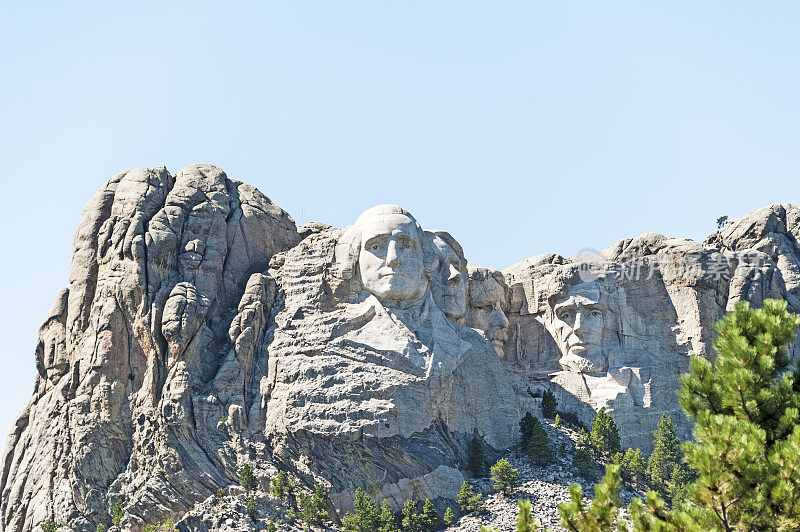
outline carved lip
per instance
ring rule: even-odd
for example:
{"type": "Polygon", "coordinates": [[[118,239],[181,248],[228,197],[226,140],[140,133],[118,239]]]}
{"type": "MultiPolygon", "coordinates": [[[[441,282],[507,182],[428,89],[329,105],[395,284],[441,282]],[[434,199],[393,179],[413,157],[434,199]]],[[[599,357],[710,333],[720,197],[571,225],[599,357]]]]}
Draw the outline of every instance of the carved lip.
{"type": "Polygon", "coordinates": [[[585,351],[596,344],[592,342],[579,342],[581,343],[576,343],[570,346],[569,350],[573,352],[580,353],[585,351]]]}

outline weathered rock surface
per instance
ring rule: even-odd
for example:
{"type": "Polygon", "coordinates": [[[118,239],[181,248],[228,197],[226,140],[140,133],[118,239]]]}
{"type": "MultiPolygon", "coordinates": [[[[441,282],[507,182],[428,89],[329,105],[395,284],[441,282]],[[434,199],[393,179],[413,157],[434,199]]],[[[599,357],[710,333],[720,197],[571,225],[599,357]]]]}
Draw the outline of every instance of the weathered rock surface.
{"type": "MultiPolygon", "coordinates": [[[[314,221],[297,229],[291,217],[256,189],[233,180],[212,165],[194,165],[173,176],[165,168],[135,169],[112,178],[85,207],[76,235],[69,282],[42,325],[34,357],[38,372],[33,394],[9,434],[0,472],[0,529],[29,532],[50,517],[74,530],[95,530],[98,523],[110,524],[109,509],[122,498],[126,512],[122,529],[140,531],[145,525],[179,519],[235,480],[240,466],[250,463],[263,483],[280,468],[304,485],[325,484],[334,510],[348,510],[356,486],[399,508],[406,499],[433,499],[441,509],[451,504],[464,477],[467,443],[477,434],[493,457],[512,446],[524,411],[539,413],[538,393],[547,388],[556,391],[561,409],[589,422],[599,408],[610,410],[626,445],[649,450],[651,435],[661,414],[671,414],[685,437],[690,429],[677,404],[675,389],[692,356],[712,357],[713,323],[739,299],[758,305],[767,297],[786,298],[794,311],[800,311],[800,208],[789,205],[767,207],[729,224],[702,243],[650,234],[623,240],[588,260],[543,254],[499,271],[467,265],[461,245],[446,231],[424,231],[411,214],[396,206],[374,206],[343,230],[314,221]]],[[[232,526],[196,510],[182,522],[199,530],[232,526]]],[[[264,512],[277,512],[266,496],[264,512]]]]}

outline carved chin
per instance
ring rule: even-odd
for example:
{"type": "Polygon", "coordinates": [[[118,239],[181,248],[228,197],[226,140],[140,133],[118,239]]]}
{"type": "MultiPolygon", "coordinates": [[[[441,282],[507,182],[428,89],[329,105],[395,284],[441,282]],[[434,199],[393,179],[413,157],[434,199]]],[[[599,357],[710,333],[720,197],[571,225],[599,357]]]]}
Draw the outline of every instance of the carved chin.
{"type": "Polygon", "coordinates": [[[589,358],[570,353],[558,360],[563,370],[581,373],[601,373],[607,371],[607,364],[602,356],[593,356],[589,358]]]}

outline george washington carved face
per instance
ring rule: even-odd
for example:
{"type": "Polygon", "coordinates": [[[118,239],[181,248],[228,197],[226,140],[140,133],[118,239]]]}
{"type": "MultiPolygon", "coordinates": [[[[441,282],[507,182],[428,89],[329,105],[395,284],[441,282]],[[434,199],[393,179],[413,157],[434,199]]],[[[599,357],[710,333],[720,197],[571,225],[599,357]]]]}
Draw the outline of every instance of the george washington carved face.
{"type": "Polygon", "coordinates": [[[436,254],[419,225],[410,213],[395,205],[380,205],[363,212],[337,243],[337,256],[341,262],[343,276],[348,279],[357,275],[364,289],[375,295],[382,303],[390,307],[403,306],[422,299],[428,291],[432,273],[436,266],[436,254]]]}

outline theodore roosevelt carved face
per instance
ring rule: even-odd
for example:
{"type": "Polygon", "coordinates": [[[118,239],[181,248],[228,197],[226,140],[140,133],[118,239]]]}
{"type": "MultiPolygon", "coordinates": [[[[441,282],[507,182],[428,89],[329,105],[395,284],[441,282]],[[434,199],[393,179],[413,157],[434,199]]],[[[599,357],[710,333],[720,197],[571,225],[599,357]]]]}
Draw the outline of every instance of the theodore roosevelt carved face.
{"type": "Polygon", "coordinates": [[[488,338],[492,343],[500,359],[505,360],[505,346],[508,339],[508,332],[509,322],[506,316],[507,304],[506,286],[501,272],[486,269],[470,267],[469,296],[467,323],[469,327],[483,330],[488,338]]]}

